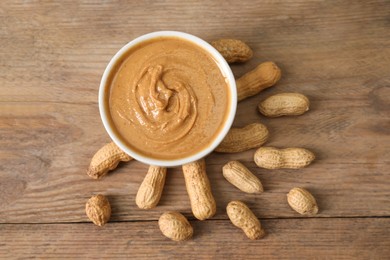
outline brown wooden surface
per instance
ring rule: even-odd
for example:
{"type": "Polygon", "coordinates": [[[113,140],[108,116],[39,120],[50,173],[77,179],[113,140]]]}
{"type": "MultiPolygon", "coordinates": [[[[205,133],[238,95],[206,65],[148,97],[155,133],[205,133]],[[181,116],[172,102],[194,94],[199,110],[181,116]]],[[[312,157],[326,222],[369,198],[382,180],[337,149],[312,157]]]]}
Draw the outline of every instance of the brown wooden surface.
{"type": "Polygon", "coordinates": [[[384,259],[390,255],[390,249],[388,239],[388,231],[390,227],[390,218],[374,218],[370,219],[360,218],[328,218],[326,219],[286,219],[282,221],[277,219],[267,220],[261,222],[268,233],[264,240],[253,241],[249,240],[236,228],[225,220],[191,221],[195,231],[193,239],[183,242],[177,242],[171,241],[162,236],[155,221],[111,223],[102,229],[89,223],[67,224],[4,224],[0,226],[0,232],[7,235],[0,237],[0,258],[7,258],[33,256],[44,259],[61,257],[82,258],[116,258],[137,259],[141,258],[156,259],[265,259],[288,257],[295,259],[316,259],[327,256],[331,259],[384,259]]]}
{"type": "Polygon", "coordinates": [[[0,258],[39,257],[97,257],[212,258],[308,258],[315,257],[377,259],[387,259],[390,255],[390,15],[390,1],[175,1],[77,1],[64,3],[48,1],[0,1],[0,258]],[[156,221],[163,211],[176,210],[193,219],[180,168],[170,169],[160,205],[155,209],[147,211],[138,209],[135,204],[135,195],[148,167],[137,162],[122,164],[116,171],[99,181],[88,178],[85,171],[94,152],[109,139],[100,121],[97,100],[99,82],[105,66],[118,49],[137,36],[156,30],[177,30],[191,33],[209,41],[223,37],[234,37],[246,41],[254,51],[254,59],[244,64],[231,66],[237,77],[264,61],[273,60],[282,68],[282,79],[276,86],[239,104],[235,124],[239,127],[259,120],[269,127],[271,137],[267,145],[282,147],[301,146],[313,150],[317,156],[315,163],[302,170],[266,170],[257,168],[252,159],[254,150],[238,154],[211,154],[207,159],[207,167],[218,208],[216,216],[210,221],[192,221],[196,234],[194,240],[178,244],[167,240],[159,232],[156,221]],[[311,99],[311,111],[299,117],[267,119],[257,113],[256,108],[259,101],[273,94],[286,91],[303,93],[311,99]],[[233,199],[245,200],[263,222],[268,235],[263,241],[250,241],[226,219],[225,205],[233,199]],[[221,175],[221,166],[232,159],[240,160],[261,178],[266,192],[260,195],[246,195],[230,185],[221,175]],[[286,193],[295,186],[307,187],[318,200],[320,212],[316,218],[303,218],[289,208],[286,202],[286,193]],[[113,207],[112,223],[100,229],[87,221],[84,211],[85,201],[96,192],[108,195],[113,207]]]}

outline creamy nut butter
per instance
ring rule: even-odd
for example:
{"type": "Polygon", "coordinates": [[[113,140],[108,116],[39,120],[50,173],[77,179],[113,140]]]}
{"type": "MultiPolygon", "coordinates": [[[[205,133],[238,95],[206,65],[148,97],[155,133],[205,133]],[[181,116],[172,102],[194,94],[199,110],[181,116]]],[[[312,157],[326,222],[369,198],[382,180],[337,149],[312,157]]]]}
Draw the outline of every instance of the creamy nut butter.
{"type": "Polygon", "coordinates": [[[219,65],[209,53],[201,47],[185,39],[167,36],[155,38],[141,43],[133,47],[119,59],[109,78],[108,82],[106,106],[110,112],[110,122],[120,138],[131,148],[141,154],[152,158],[166,160],[182,158],[193,155],[208,146],[220,132],[228,115],[230,95],[227,80],[219,65]]]}

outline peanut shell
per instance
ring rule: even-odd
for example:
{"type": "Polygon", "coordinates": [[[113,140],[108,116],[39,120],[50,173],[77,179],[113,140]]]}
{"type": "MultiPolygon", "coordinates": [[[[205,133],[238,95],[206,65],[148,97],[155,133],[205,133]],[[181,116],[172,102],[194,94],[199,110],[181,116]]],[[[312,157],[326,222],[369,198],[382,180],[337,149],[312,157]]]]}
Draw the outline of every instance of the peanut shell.
{"type": "Polygon", "coordinates": [[[192,211],[195,217],[200,220],[204,220],[212,217],[216,212],[216,203],[211,191],[210,183],[206,173],[205,164],[204,158],[199,160],[191,163],[186,164],[182,166],[187,191],[190,199],[192,211]]]}
{"type": "Polygon", "coordinates": [[[115,143],[112,142],[107,144],[100,149],[95,154],[92,159],[89,167],[87,171],[87,174],[94,179],[98,179],[102,177],[107,174],[107,172],[116,168],[120,161],[129,161],[133,159],[120,149],[115,143]]]}
{"type": "Polygon", "coordinates": [[[140,186],[136,196],[136,203],[139,208],[144,209],[150,209],[156,207],[160,200],[165,182],[167,169],[163,167],[154,166],[150,166],[146,175],[141,185],[140,186]]]}
{"type": "Polygon", "coordinates": [[[93,196],[87,201],[86,206],[86,214],[91,221],[96,225],[98,226],[102,226],[106,224],[109,220],[111,215],[111,207],[109,202],[107,198],[103,195],[97,195],[93,196]]]}
{"type": "Polygon", "coordinates": [[[247,168],[243,164],[238,161],[231,161],[223,166],[223,176],[233,185],[242,191],[248,193],[259,193],[263,192],[263,187],[261,181],[247,168]]]}
{"type": "Polygon", "coordinates": [[[269,132],[266,126],[260,123],[253,123],[241,128],[231,128],[230,130],[223,140],[215,150],[216,152],[227,153],[235,153],[245,151],[250,149],[257,148],[264,144],[268,140],[269,132]]]}
{"type": "Polygon", "coordinates": [[[240,201],[231,201],[227,206],[226,211],[227,209],[227,214],[232,223],[237,227],[241,228],[249,239],[255,240],[263,238],[265,235],[265,231],[262,229],[260,221],[248,207],[247,205],[240,201]]]}
{"type": "Polygon", "coordinates": [[[261,147],[254,153],[254,160],[257,166],[268,169],[277,169],[282,168],[293,169],[297,169],[305,167],[309,165],[315,159],[315,155],[310,151],[306,149],[302,148],[290,148],[280,149],[272,147],[261,147]]]}
{"type": "Polygon", "coordinates": [[[281,93],[279,94],[273,95],[264,100],[258,106],[259,111],[265,116],[269,117],[292,116],[301,115],[305,113],[305,112],[309,110],[310,104],[309,99],[305,96],[301,94],[297,93],[281,93]]]}
{"type": "Polygon", "coordinates": [[[303,215],[314,215],[318,213],[318,208],[316,200],[310,192],[303,188],[294,188],[290,190],[290,191],[287,195],[288,204],[289,204],[292,209],[299,213],[303,215]]]}
{"type": "Polygon", "coordinates": [[[281,76],[281,71],[277,65],[273,62],[264,62],[259,65],[253,70],[248,72],[238,79],[236,81],[238,101],[240,101],[244,99],[257,94],[263,90],[272,86],[276,84],[280,80],[281,76]]]}
{"type": "Polygon", "coordinates": [[[192,237],[193,233],[193,229],[189,222],[188,221],[181,213],[177,212],[168,212],[161,215],[158,222],[159,226],[160,229],[164,236],[165,236],[175,241],[181,241],[186,240],[192,237]]]}
{"type": "Polygon", "coordinates": [[[211,44],[214,48],[218,50],[228,63],[243,62],[244,62],[252,58],[253,54],[253,52],[249,46],[247,44],[240,40],[234,39],[220,39],[215,41],[211,42],[211,44]]]}

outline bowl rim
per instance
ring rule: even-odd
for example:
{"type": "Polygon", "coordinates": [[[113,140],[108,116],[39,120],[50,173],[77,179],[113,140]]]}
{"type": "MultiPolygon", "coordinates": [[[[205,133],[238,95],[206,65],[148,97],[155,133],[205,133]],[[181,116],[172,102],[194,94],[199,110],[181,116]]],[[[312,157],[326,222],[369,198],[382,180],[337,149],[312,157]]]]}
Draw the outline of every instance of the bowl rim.
{"type": "Polygon", "coordinates": [[[114,143],[124,152],[136,160],[146,164],[164,167],[174,167],[189,163],[200,159],[206,156],[214,150],[221,142],[231,128],[236,113],[237,103],[237,90],[234,76],[230,67],[221,54],[210,44],[198,37],[187,33],[176,31],[157,31],[142,35],[129,42],[125,45],[113,56],[105,69],[100,82],[98,99],[100,116],[106,131],[114,143]],[[176,37],[184,39],[196,44],[201,47],[211,55],[216,61],[222,72],[225,74],[230,92],[230,103],[228,115],[222,128],[219,133],[210,144],[203,149],[196,153],[182,158],[174,159],[159,159],[146,156],[135,151],[123,142],[117,135],[116,131],[113,130],[113,126],[109,122],[110,112],[105,103],[107,98],[106,95],[109,92],[105,90],[109,88],[108,79],[118,60],[130,49],[134,46],[140,43],[158,37],[176,37]]]}

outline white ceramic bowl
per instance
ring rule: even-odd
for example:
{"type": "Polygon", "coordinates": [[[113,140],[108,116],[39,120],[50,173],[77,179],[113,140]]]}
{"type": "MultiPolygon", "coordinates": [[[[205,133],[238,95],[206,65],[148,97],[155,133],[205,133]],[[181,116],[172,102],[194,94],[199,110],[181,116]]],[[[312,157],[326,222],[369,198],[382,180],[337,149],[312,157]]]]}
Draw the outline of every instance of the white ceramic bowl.
{"type": "Polygon", "coordinates": [[[114,56],[109,63],[105,70],[101,80],[99,92],[99,106],[100,114],[104,127],[114,143],[130,156],[139,161],[149,165],[168,167],[178,166],[201,159],[214,150],[221,142],[228,132],[233,122],[235,116],[237,104],[237,93],[235,81],[233,74],[228,64],[219,52],[208,43],[197,37],[186,33],[174,31],[159,31],[157,32],[149,33],[141,36],[133,40],[121,48],[114,56]],[[130,49],[141,42],[161,36],[176,37],[184,39],[200,46],[205,50],[216,60],[224,74],[226,75],[230,93],[230,103],[227,120],[225,121],[223,126],[216,138],[204,149],[190,156],[178,159],[170,160],[164,160],[152,158],[143,155],[134,150],[123,142],[121,140],[117,135],[117,131],[112,130],[114,126],[109,123],[110,112],[106,106],[105,103],[108,97],[105,96],[110,92],[105,90],[110,87],[108,79],[118,60],[130,49]]]}

